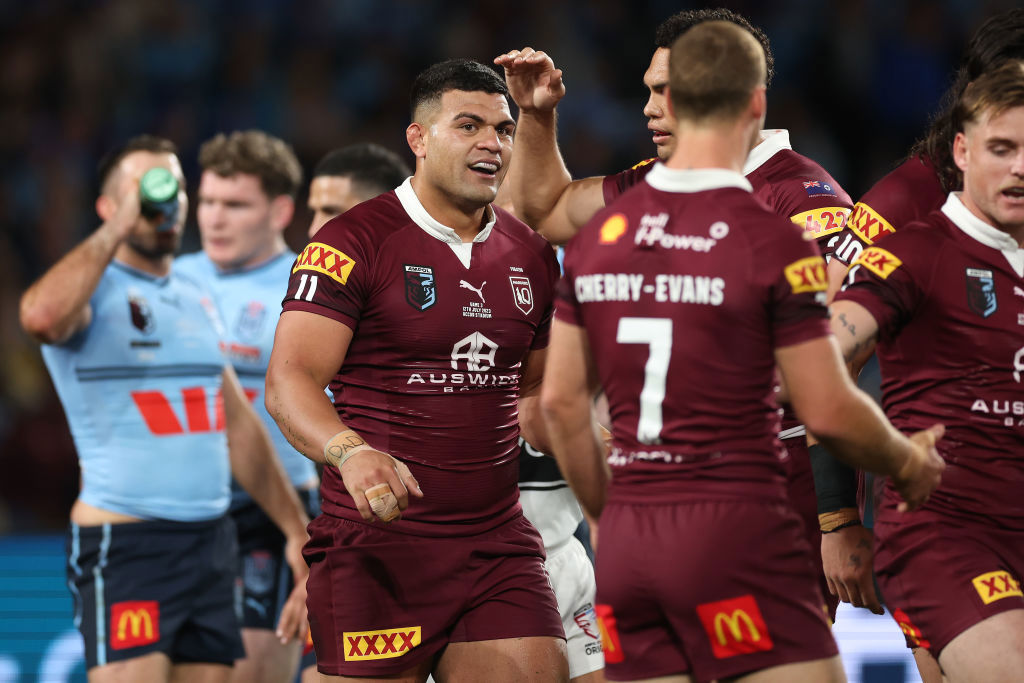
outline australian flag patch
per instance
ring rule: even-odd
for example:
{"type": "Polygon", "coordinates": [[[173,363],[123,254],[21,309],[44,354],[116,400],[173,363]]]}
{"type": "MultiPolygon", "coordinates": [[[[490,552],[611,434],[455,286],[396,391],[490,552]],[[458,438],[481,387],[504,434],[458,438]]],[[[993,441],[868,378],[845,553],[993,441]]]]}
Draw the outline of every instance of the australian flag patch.
{"type": "Polygon", "coordinates": [[[967,303],[970,310],[983,317],[987,317],[996,312],[998,306],[992,271],[967,267],[966,272],[967,303]]]}
{"type": "Polygon", "coordinates": [[[814,180],[816,181],[804,181],[803,186],[806,191],[808,196],[837,196],[834,187],[830,184],[825,182],[814,180]]]}

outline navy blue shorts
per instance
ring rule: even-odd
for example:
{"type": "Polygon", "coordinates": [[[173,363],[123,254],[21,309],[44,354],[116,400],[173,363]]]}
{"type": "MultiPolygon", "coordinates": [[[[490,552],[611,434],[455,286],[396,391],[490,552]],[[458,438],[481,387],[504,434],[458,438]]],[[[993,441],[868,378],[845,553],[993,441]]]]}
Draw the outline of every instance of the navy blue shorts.
{"type": "MultiPolygon", "coordinates": [[[[241,619],[243,628],[274,630],[282,608],[293,587],[292,573],[284,559],[285,537],[274,523],[252,499],[229,513],[236,526],[239,551],[238,556],[237,575],[242,588],[242,606],[241,619]]],[[[296,490],[311,520],[319,513],[319,491],[314,490],[296,490]]]]}
{"type": "Polygon", "coordinates": [[[244,654],[237,613],[238,593],[234,590],[237,547],[234,525],[228,516],[213,520],[201,522],[156,521],[84,527],[72,524],[67,535],[68,583],[74,601],[76,625],[84,637],[87,668],[91,668],[162,651],[175,663],[214,663],[230,665],[244,654]]]}

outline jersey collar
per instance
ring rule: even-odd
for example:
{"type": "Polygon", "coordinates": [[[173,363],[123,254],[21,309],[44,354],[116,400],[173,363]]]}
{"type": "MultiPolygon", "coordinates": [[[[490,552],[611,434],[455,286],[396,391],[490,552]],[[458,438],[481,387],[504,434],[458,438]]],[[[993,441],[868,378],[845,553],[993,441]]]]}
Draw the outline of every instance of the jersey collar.
{"type": "MultiPolygon", "coordinates": [[[[431,236],[443,242],[450,244],[463,244],[462,240],[453,229],[440,223],[429,214],[418,198],[411,184],[411,176],[395,189],[396,195],[406,212],[415,223],[431,236]]],[[[474,238],[473,242],[484,242],[489,236],[496,221],[496,214],[489,204],[486,208],[489,216],[489,221],[474,238]]]]}
{"type": "Polygon", "coordinates": [[[1019,277],[1024,277],[1024,251],[1011,236],[984,221],[975,215],[964,205],[957,192],[951,192],[941,210],[960,230],[978,242],[1002,252],[1019,277]]]}
{"type": "Polygon", "coordinates": [[[769,129],[760,131],[761,142],[751,150],[744,166],[743,174],[747,175],[756,170],[773,156],[783,150],[792,150],[788,129],[769,129]]]}
{"type": "Polygon", "coordinates": [[[727,188],[737,188],[752,192],[753,188],[747,179],[738,173],[727,169],[714,168],[692,169],[672,169],[658,161],[645,177],[645,181],[651,185],[654,189],[665,192],[688,193],[727,188]]]}

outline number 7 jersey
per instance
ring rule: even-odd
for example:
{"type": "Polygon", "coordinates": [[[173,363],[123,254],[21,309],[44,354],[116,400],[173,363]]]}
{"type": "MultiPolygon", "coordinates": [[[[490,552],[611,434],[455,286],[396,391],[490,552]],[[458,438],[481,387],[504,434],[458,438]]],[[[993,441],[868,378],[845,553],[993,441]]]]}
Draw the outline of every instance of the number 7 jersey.
{"type": "Polygon", "coordinates": [[[643,181],[593,218],[568,246],[556,315],[562,321],[584,327],[610,408],[614,446],[609,458],[615,486],[636,482],[678,490],[678,480],[705,477],[704,491],[715,478],[734,494],[744,480],[757,489],[769,479],[781,497],[784,468],[778,440],[779,416],[775,398],[774,349],[829,335],[823,292],[826,286],[823,258],[793,223],[775,215],[752,196],[750,183],[738,173],[717,169],[679,171],[657,164],[643,181]]]}

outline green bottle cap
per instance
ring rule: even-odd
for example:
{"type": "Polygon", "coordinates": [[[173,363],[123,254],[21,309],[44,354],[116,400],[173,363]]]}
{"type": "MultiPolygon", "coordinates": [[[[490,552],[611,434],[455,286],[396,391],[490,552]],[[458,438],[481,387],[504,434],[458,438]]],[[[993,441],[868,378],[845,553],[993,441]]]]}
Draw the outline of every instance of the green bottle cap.
{"type": "Polygon", "coordinates": [[[155,167],[147,171],[142,177],[140,183],[140,195],[144,202],[163,203],[175,198],[178,192],[178,182],[175,176],[167,169],[160,167],[155,167]]]}

